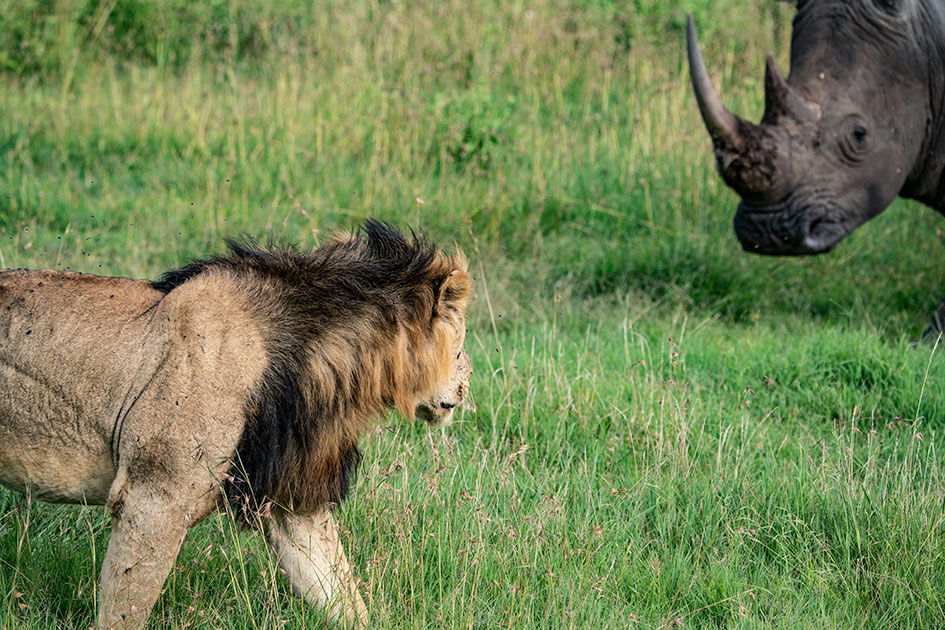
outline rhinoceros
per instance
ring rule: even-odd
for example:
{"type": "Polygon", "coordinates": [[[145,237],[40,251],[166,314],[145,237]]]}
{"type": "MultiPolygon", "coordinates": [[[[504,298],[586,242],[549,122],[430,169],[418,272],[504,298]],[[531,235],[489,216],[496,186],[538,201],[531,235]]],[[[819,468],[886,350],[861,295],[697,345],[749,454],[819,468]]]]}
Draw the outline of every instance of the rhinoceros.
{"type": "MultiPolygon", "coordinates": [[[[768,56],[765,77],[765,111],[758,125],[729,112],[712,85],[700,51],[692,15],[688,19],[687,38],[690,73],[702,118],[712,139],[718,170],[725,182],[741,197],[734,220],[735,232],[745,251],[771,255],[798,255],[828,252],[856,227],[882,212],[898,195],[920,201],[945,214],[945,0],[798,0],[793,25],[789,77],[784,78],[773,55],[768,56]]],[[[945,314],[944,299],[926,336],[935,335],[945,314]]]]}

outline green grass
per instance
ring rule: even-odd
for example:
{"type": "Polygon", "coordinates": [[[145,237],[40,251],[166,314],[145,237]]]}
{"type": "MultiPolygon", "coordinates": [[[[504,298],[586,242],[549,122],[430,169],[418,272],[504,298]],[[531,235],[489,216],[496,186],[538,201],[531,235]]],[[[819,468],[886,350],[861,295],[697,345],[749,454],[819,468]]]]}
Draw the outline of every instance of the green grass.
{"type": "MultiPolygon", "coordinates": [[[[14,3],[1,1],[0,49],[0,263],[145,277],[221,248],[223,237],[246,232],[312,245],[370,215],[421,229],[446,247],[457,242],[470,256],[478,285],[468,324],[477,410],[440,434],[390,416],[363,440],[365,459],[357,489],[340,511],[345,541],[377,627],[569,628],[606,627],[942,627],[945,586],[942,348],[912,347],[943,292],[941,218],[918,205],[898,202],[827,255],[790,260],[743,254],[730,228],[736,199],[717,177],[682,61],[683,9],[696,12],[708,63],[732,109],[755,118],[761,113],[763,55],[773,49],[785,67],[791,7],[765,0],[697,2],[681,9],[662,2],[368,2],[284,3],[280,10],[252,0],[205,4],[133,2],[14,3]]],[[[87,628],[94,620],[97,572],[108,538],[101,508],[52,507],[3,492],[0,496],[0,605],[5,626],[87,628]]],[[[193,530],[153,615],[153,628],[323,627],[323,614],[292,597],[259,537],[217,516],[193,530]]]]}

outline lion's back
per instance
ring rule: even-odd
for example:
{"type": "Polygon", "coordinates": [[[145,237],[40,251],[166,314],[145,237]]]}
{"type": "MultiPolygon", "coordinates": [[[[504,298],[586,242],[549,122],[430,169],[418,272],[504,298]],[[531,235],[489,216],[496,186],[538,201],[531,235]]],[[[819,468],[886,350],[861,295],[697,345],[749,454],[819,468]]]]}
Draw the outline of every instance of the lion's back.
{"type": "Polygon", "coordinates": [[[0,482],[19,490],[28,477],[35,486],[37,476],[49,475],[48,486],[58,486],[62,501],[79,491],[89,494],[88,480],[107,479],[111,466],[106,419],[116,414],[128,390],[135,366],[142,361],[142,338],[147,336],[146,314],[162,297],[148,282],[44,270],[0,270],[0,482]]]}
{"type": "Polygon", "coordinates": [[[14,361],[23,367],[32,366],[71,374],[84,373],[86,380],[121,379],[120,375],[128,369],[123,365],[115,372],[117,363],[134,355],[148,329],[147,314],[162,298],[162,294],[151,287],[149,282],[120,278],[109,278],[69,272],[25,270],[0,270],[0,358],[14,361]]]}

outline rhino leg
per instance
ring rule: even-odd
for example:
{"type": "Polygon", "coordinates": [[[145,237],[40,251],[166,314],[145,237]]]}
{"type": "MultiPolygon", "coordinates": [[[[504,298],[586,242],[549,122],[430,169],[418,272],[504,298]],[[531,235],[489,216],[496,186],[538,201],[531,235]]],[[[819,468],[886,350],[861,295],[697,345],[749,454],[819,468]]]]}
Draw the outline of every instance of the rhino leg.
{"type": "Polygon", "coordinates": [[[343,620],[357,628],[366,628],[368,615],[366,606],[359,593],[339,538],[338,527],[329,509],[325,507],[311,515],[300,515],[281,511],[270,519],[267,525],[267,532],[270,543],[294,591],[309,601],[325,608],[331,618],[337,621],[343,620]]]}
{"type": "Polygon", "coordinates": [[[944,337],[943,332],[945,332],[945,297],[938,306],[930,324],[922,334],[921,341],[927,344],[936,344],[939,340],[940,336],[944,337]]]}

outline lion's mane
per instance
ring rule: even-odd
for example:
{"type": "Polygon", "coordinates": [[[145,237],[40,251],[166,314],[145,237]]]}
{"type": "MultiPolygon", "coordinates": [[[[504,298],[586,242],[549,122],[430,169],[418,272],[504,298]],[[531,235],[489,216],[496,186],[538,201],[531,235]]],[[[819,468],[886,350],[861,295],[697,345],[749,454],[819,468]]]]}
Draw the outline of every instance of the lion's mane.
{"type": "Polygon", "coordinates": [[[360,458],[356,436],[384,406],[393,404],[410,417],[417,396],[442,381],[453,360],[448,330],[442,323],[464,307],[470,287],[465,272],[459,281],[445,282],[453,271],[467,268],[462,255],[444,256],[420,236],[406,237],[387,223],[369,220],[357,234],[345,235],[307,254],[290,247],[264,249],[247,240],[229,240],[229,254],[193,262],[166,274],[152,285],[165,294],[197,275],[220,273],[236,280],[246,292],[264,339],[269,364],[260,383],[249,393],[245,409],[246,421],[225,487],[226,498],[244,519],[273,504],[304,512],[326,503],[339,503],[350,490],[360,458]]]}

